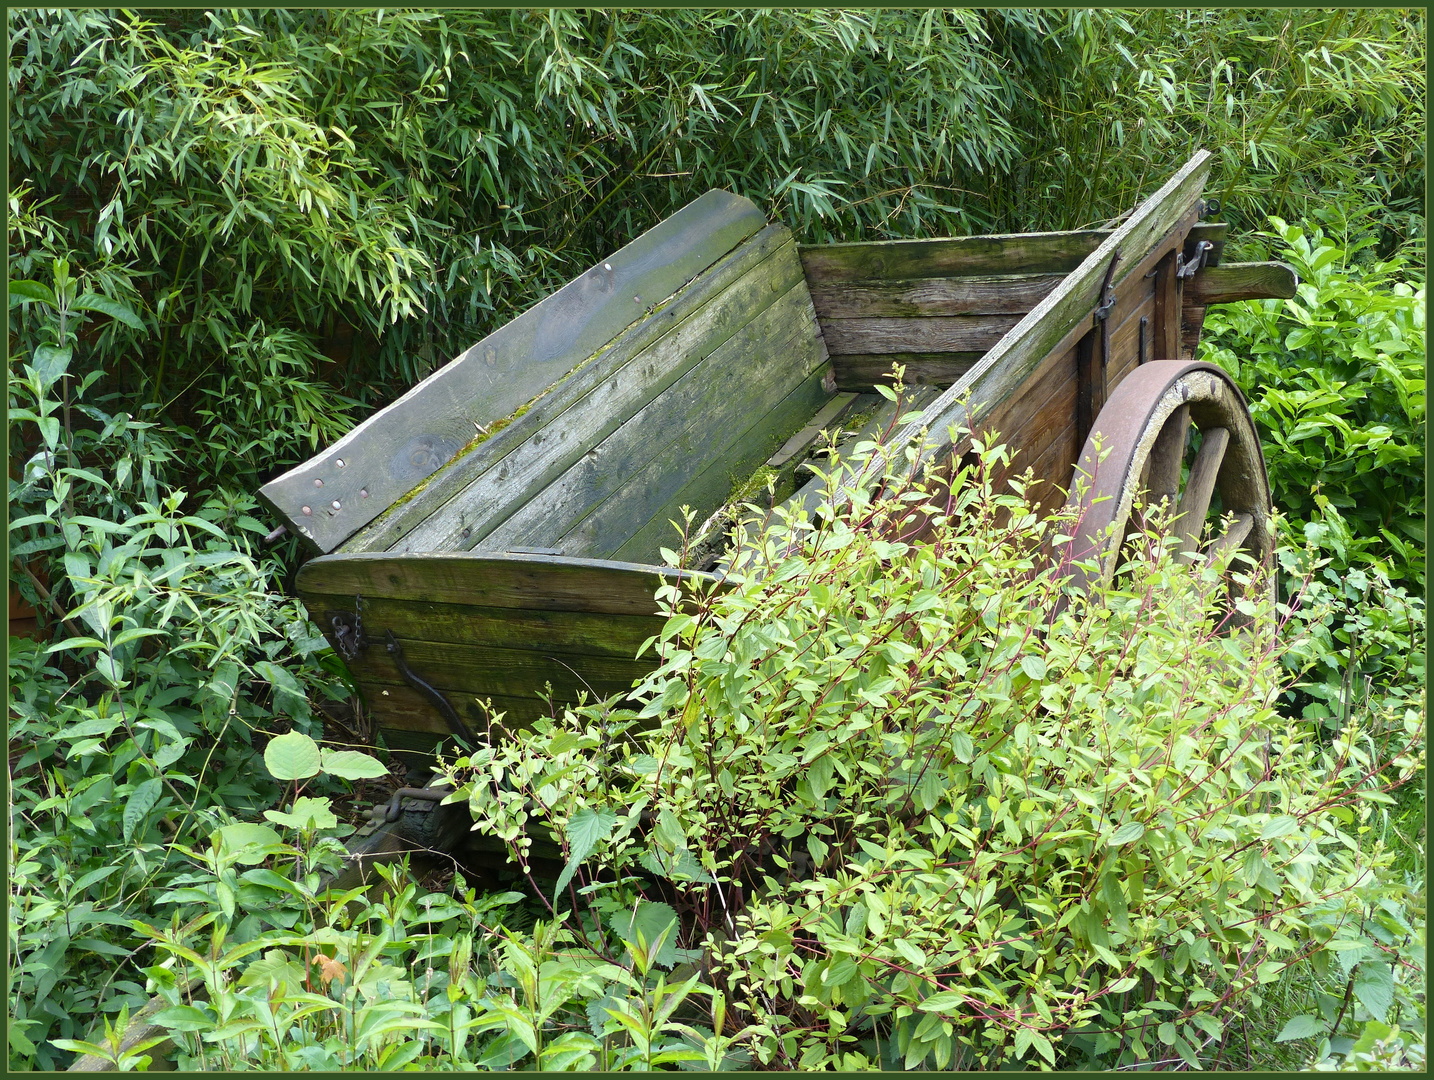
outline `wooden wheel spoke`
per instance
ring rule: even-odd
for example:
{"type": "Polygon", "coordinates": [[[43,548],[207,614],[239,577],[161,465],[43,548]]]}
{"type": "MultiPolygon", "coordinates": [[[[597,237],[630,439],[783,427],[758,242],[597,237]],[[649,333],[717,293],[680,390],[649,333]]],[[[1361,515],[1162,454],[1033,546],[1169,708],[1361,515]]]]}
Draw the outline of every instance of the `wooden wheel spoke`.
{"type": "Polygon", "coordinates": [[[1186,554],[1197,550],[1223,458],[1230,439],[1230,434],[1227,428],[1217,427],[1203,431],[1202,444],[1192,465],[1186,487],[1179,501],[1173,533],[1180,541],[1180,553],[1186,554]]]}
{"type": "Polygon", "coordinates": [[[1146,485],[1148,505],[1152,508],[1157,507],[1162,499],[1168,499],[1172,507],[1178,494],[1184,453],[1190,422],[1189,405],[1181,404],[1168,418],[1154,441],[1146,469],[1146,485]]]}
{"type": "Polygon", "coordinates": [[[1254,522],[1253,516],[1248,513],[1240,513],[1235,515],[1234,520],[1228,529],[1218,538],[1212,541],[1208,550],[1209,559],[1213,560],[1224,555],[1228,550],[1240,546],[1252,530],[1254,522]]]}

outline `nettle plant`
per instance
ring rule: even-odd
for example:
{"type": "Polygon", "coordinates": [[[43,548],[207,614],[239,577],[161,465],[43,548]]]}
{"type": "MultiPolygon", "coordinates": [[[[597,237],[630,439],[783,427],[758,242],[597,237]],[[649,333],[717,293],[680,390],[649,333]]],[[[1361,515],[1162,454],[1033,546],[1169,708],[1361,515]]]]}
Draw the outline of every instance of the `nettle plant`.
{"type": "Polygon", "coordinates": [[[1115,586],[1088,596],[1069,591],[1060,552],[1071,522],[1033,513],[1019,481],[997,488],[1009,465],[1004,447],[979,444],[948,486],[927,487],[897,458],[873,491],[843,489],[836,469],[816,521],[773,513],[718,589],[685,597],[666,587],[658,667],[636,692],[636,708],[586,704],[457,761],[449,770],[481,831],[501,837],[557,921],[603,955],[605,925],[644,901],[671,904],[696,973],[724,995],[725,1015],[705,1021],[760,1068],[989,1068],[1020,1063],[1046,1068],[1219,1063],[1232,1025],[1285,970],[1359,948],[1360,968],[1399,963],[1395,949],[1360,929],[1383,896],[1384,851],[1364,835],[1377,810],[1422,765],[1421,712],[1352,716],[1330,736],[1277,712],[1289,616],[1252,565],[1177,563],[1154,532],[1135,547],[1115,586]],[[925,540],[898,539],[914,516],[929,520],[925,540]]]}

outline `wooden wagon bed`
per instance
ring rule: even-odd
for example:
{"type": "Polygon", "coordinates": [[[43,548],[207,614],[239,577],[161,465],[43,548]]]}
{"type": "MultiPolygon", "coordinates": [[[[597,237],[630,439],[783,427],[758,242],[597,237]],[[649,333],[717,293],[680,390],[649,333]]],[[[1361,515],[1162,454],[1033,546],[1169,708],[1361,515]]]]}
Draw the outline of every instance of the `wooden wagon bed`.
{"type": "Polygon", "coordinates": [[[1113,230],[804,246],[743,197],[711,191],[486,338],[315,458],[266,485],[260,495],[315,556],[298,574],[299,595],[350,667],[391,747],[423,752],[448,735],[483,728],[481,697],[519,724],[548,712],[539,694],[551,689],[555,703],[625,692],[649,665],[633,659],[639,644],[659,628],[654,599],[663,547],[674,547],[683,505],[703,523],[764,463],[790,472],[825,426],[840,426],[884,400],[870,393],[896,362],[904,365],[923,417],[896,434],[899,442],[933,432],[932,456],[949,451],[942,434],[959,420],[998,430],[1042,483],[1034,494],[1049,507],[1064,499],[1078,455],[1105,401],[1142,362],[1191,356],[1207,304],[1293,293],[1293,275],[1278,264],[1220,266],[1226,226],[1200,220],[1209,155],[1201,152],[1113,230]]]}

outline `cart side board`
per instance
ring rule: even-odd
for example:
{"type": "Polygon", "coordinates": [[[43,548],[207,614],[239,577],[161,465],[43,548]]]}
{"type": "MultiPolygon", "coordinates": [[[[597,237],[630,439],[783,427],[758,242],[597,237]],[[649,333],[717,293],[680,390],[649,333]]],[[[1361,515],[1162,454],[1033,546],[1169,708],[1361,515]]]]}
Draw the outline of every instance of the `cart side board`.
{"type": "Polygon", "coordinates": [[[389,406],[365,420],[327,450],[264,486],[259,495],[314,551],[329,552],[453,458],[481,428],[512,413],[614,337],[766,224],[763,213],[749,200],[721,191],[710,191],[467,350],[389,406]]]}

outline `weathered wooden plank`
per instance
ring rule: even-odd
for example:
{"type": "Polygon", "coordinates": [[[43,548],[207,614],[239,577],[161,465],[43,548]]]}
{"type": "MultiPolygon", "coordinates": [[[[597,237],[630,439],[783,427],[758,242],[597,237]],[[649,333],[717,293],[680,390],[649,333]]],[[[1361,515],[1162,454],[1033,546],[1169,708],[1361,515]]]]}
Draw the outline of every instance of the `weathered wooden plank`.
{"type": "Polygon", "coordinates": [[[553,546],[575,555],[618,549],[632,534],[621,530],[647,520],[633,515],[652,485],[633,479],[661,467],[664,482],[677,482],[707,456],[703,449],[722,441],[791,391],[817,365],[820,355],[806,284],[799,279],[789,291],[607,436],[494,530],[481,542],[484,549],[499,550],[538,544],[553,546]],[[592,517],[598,507],[615,497],[628,506],[592,517]],[[638,495],[619,494],[637,485],[638,495]],[[593,531],[605,528],[619,530],[609,534],[593,531]]]}
{"type": "Polygon", "coordinates": [[[750,200],[714,190],[702,196],[469,349],[313,459],[265,485],[260,495],[281,519],[319,551],[330,551],[455,455],[473,438],[475,428],[509,415],[622,331],[648,308],[657,305],[766,224],[763,214],[750,200]]]}
{"type": "Polygon", "coordinates": [[[1181,242],[1184,236],[1176,227],[1192,216],[1209,170],[1210,153],[1202,150],[1102,242],[1069,276],[995,345],[980,362],[949,388],[926,411],[920,420],[906,426],[893,443],[893,452],[919,439],[923,428],[931,431],[922,458],[934,455],[950,444],[945,429],[967,413],[963,400],[969,395],[977,422],[998,403],[1013,393],[1067,336],[1084,330],[1096,305],[1110,258],[1118,249],[1123,255],[1112,281],[1117,288],[1145,259],[1146,254],[1176,231],[1181,242]]]}
{"type": "Polygon", "coordinates": [[[1024,315],[1061,282],[1063,274],[1035,274],[974,277],[924,278],[906,281],[868,281],[822,284],[811,288],[814,306],[820,320],[877,317],[899,317],[1009,314],[1024,315]]]}
{"type": "Polygon", "coordinates": [[[765,463],[769,468],[780,469],[807,450],[825,430],[831,427],[837,419],[856,399],[858,395],[854,393],[838,393],[811,419],[805,427],[786,441],[765,463]]]}
{"type": "MultiPolygon", "coordinates": [[[[560,451],[571,438],[590,431],[596,438],[622,421],[622,409],[636,406],[662,388],[661,373],[684,361],[684,349],[692,349],[694,330],[720,342],[722,334],[741,328],[740,312],[762,300],[775,272],[780,285],[801,280],[790,232],[781,226],[769,226],[696,278],[659,311],[628,328],[596,356],[532,403],[525,413],[481,443],[472,446],[342,546],[345,551],[395,550],[424,521],[443,522],[441,510],[522,446],[518,459],[560,451]],[[659,356],[667,358],[655,368],[656,378],[643,366],[659,356]],[[543,435],[529,446],[527,441],[541,431],[543,435]]],[[[421,546],[430,550],[443,550],[444,541],[430,536],[421,546]]],[[[484,491],[476,497],[492,499],[492,494],[484,491]]]]}
{"type": "Polygon", "coordinates": [[[681,520],[680,508],[686,504],[696,513],[694,524],[699,524],[728,500],[735,485],[744,482],[789,436],[802,427],[831,396],[829,370],[825,363],[809,373],[803,381],[765,412],[754,412],[745,423],[734,424],[727,432],[710,432],[710,439],[676,443],[633,478],[625,489],[604,505],[599,512],[623,519],[622,527],[603,521],[584,520],[571,536],[580,544],[586,536],[614,535],[626,531],[631,539],[605,552],[596,544],[592,553],[628,560],[657,560],[663,547],[676,547],[680,541],[672,522],[681,520]],[[690,466],[701,463],[700,472],[690,466]]]}
{"type": "Polygon", "coordinates": [[[876,354],[896,352],[948,352],[985,351],[994,345],[1022,316],[1014,314],[966,315],[897,318],[828,318],[821,325],[828,349],[836,354],[876,354]]]}
{"type": "Polygon", "coordinates": [[[1203,306],[1256,299],[1291,298],[1296,297],[1299,278],[1293,268],[1282,262],[1265,262],[1261,263],[1239,263],[1203,268],[1184,284],[1184,304],[1203,306]]]}
{"type": "Polygon", "coordinates": [[[963,352],[900,352],[885,354],[855,354],[833,355],[831,359],[838,390],[864,393],[876,385],[891,385],[891,373],[894,363],[905,367],[903,378],[907,385],[922,385],[949,386],[978,362],[985,352],[979,351],[963,352]]]}
{"type": "MultiPolygon", "coordinates": [[[[861,429],[838,444],[837,450],[839,458],[845,463],[857,445],[880,438],[886,439],[888,432],[895,431],[895,423],[899,418],[912,412],[927,410],[938,398],[941,392],[933,386],[910,386],[898,402],[891,402],[883,398],[880,407],[861,429]]],[[[825,498],[829,481],[814,475],[791,496],[783,502],[783,506],[791,510],[803,509],[810,518],[825,498]]],[[[838,487],[850,481],[853,471],[844,464],[841,478],[837,480],[838,487]]],[[[756,532],[757,518],[747,518],[749,532],[756,532]]],[[[723,557],[723,566],[729,562],[729,557],[723,557]]]]}
{"type": "MultiPolygon", "coordinates": [[[[367,596],[360,596],[359,606],[366,637],[382,643],[384,631],[390,630],[400,639],[422,638],[429,641],[528,650],[545,654],[609,656],[632,659],[641,645],[661,625],[656,616],[490,607],[367,596]]],[[[306,591],[299,595],[320,629],[330,631],[332,614],[352,617],[356,597],[306,591]]]]}
{"type": "MultiPolygon", "coordinates": [[[[799,290],[805,302],[805,289],[793,248],[786,244],[757,265],[691,318],[686,319],[576,401],[529,438],[512,449],[411,530],[393,550],[467,550],[482,545],[493,548],[488,536],[649,402],[657,398],[706,357],[721,348],[753,321],[763,319],[772,305],[799,290]]],[[[514,540],[502,546],[530,546],[514,540]]]]}
{"type": "MultiPolygon", "coordinates": [[[[570,699],[586,686],[602,696],[630,689],[634,681],[652,669],[652,663],[623,658],[488,647],[476,644],[453,644],[417,639],[399,640],[407,664],[416,675],[445,693],[525,698],[536,697],[549,682],[557,692],[570,699]]],[[[383,643],[375,642],[364,651],[359,661],[366,683],[389,686],[407,684],[383,643]]]]}
{"type": "Polygon", "coordinates": [[[1155,302],[1152,326],[1153,359],[1177,359],[1179,354],[1181,293],[1181,282],[1176,275],[1175,252],[1163,258],[1155,270],[1155,302]]]}
{"type": "MultiPolygon", "coordinates": [[[[1110,365],[1107,374],[1107,395],[1113,392],[1121,380],[1139,365],[1139,335],[1141,331],[1141,319],[1146,318],[1146,333],[1149,338],[1154,315],[1155,299],[1153,290],[1148,290],[1141,304],[1129,312],[1112,333],[1110,365]]],[[[1147,351],[1147,359],[1152,359],[1153,353],[1147,351]]]]}
{"type": "Polygon", "coordinates": [[[880,241],[803,246],[800,251],[809,285],[887,279],[903,279],[1010,274],[1069,273],[1109,235],[1100,229],[1065,232],[1014,234],[916,240],[880,241]]]}
{"type": "Polygon", "coordinates": [[[977,427],[979,431],[998,434],[1001,441],[1020,453],[1015,466],[1018,471],[1042,452],[1052,436],[1077,419],[1077,369],[1080,348],[1073,347],[1051,354],[1041,366],[1033,372],[1019,390],[990,411],[977,427]]]}
{"type": "MultiPolygon", "coordinates": [[[[369,714],[382,730],[385,741],[390,748],[430,754],[443,741],[453,744],[452,732],[432,704],[421,694],[410,686],[373,683],[360,683],[369,714]]],[[[444,695],[456,711],[476,734],[487,735],[489,717],[477,701],[480,696],[490,702],[494,711],[506,714],[499,722],[508,729],[528,727],[539,718],[550,715],[547,705],[536,697],[509,697],[472,691],[450,691],[444,695]]],[[[556,700],[557,707],[577,702],[575,697],[569,701],[556,700]]]]}
{"type": "Polygon", "coordinates": [[[556,556],[456,552],[396,554],[380,553],[340,553],[316,558],[303,565],[296,578],[296,589],[302,593],[389,598],[535,610],[596,612],[623,615],[651,615],[658,611],[654,593],[662,582],[692,588],[716,581],[711,575],[647,565],[556,556]]]}

